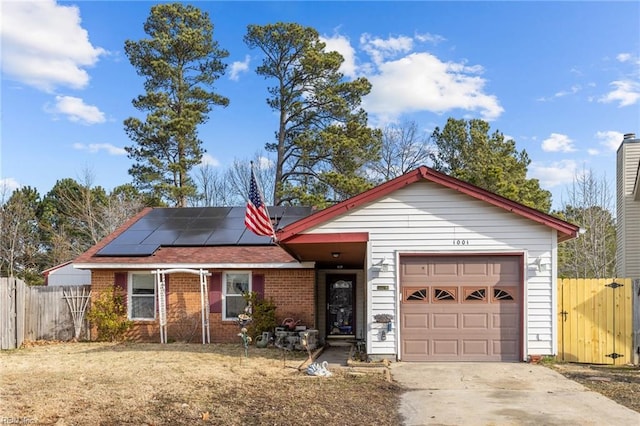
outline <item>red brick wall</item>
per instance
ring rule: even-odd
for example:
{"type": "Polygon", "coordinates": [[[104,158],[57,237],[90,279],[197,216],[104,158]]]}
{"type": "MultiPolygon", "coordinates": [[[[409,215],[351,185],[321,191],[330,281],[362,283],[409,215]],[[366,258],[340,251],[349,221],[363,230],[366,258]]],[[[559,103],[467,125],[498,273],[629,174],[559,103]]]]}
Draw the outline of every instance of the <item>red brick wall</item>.
{"type": "MultiPolygon", "coordinates": [[[[296,269],[282,270],[264,269],[252,271],[256,274],[263,274],[265,278],[265,298],[274,302],[277,308],[276,313],[279,322],[288,317],[292,317],[310,328],[316,328],[315,309],[315,269],[296,269]]],[[[199,277],[196,275],[179,273],[168,275],[169,289],[167,300],[167,340],[202,342],[199,277]]],[[[237,342],[238,326],[232,321],[222,321],[220,313],[211,313],[210,318],[210,333],[212,343],[237,342]]],[[[127,336],[130,340],[159,342],[159,325],[157,321],[136,321],[127,336]]],[[[92,292],[96,295],[113,285],[116,271],[97,271],[92,272],[92,292]]],[[[94,329],[93,336],[97,336],[94,329]]]]}

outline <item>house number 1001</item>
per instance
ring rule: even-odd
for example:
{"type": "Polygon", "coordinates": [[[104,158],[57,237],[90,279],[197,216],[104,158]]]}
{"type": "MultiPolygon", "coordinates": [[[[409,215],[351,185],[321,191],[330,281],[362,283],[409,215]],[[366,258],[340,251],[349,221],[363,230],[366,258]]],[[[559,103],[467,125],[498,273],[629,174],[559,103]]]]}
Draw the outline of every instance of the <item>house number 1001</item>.
{"type": "Polygon", "coordinates": [[[469,240],[461,239],[454,239],[453,241],[453,245],[460,246],[469,245],[469,240]]]}

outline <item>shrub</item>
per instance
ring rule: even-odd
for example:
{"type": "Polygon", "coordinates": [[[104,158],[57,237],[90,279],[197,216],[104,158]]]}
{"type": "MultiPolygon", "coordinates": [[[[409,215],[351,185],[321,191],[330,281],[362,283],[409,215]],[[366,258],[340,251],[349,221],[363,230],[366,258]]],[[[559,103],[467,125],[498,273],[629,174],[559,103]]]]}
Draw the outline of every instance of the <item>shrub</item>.
{"type": "Polygon", "coordinates": [[[125,333],[132,327],[133,322],[127,319],[127,308],[124,301],[124,297],[114,286],[108,291],[101,293],[96,297],[92,299],[92,304],[87,316],[91,323],[96,326],[98,333],[98,340],[103,341],[116,341],[123,340],[125,333]]]}
{"type": "Polygon", "coordinates": [[[273,301],[264,299],[257,292],[251,292],[244,295],[245,300],[252,305],[252,312],[251,316],[252,320],[247,326],[247,334],[254,340],[264,332],[273,332],[273,331],[277,325],[276,314],[276,306],[273,301]]]}

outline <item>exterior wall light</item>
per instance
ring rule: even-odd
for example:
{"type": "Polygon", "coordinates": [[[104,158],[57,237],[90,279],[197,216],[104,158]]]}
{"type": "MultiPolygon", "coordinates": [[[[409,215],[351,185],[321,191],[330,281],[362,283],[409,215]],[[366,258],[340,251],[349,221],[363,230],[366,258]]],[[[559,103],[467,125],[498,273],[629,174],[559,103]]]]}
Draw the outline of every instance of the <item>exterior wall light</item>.
{"type": "Polygon", "coordinates": [[[377,262],[372,265],[372,270],[377,271],[387,272],[389,268],[390,262],[386,257],[381,259],[377,262]]]}
{"type": "Polygon", "coordinates": [[[539,272],[546,272],[550,270],[551,270],[551,263],[550,259],[546,258],[537,258],[533,263],[529,265],[531,269],[535,269],[539,272]]]}

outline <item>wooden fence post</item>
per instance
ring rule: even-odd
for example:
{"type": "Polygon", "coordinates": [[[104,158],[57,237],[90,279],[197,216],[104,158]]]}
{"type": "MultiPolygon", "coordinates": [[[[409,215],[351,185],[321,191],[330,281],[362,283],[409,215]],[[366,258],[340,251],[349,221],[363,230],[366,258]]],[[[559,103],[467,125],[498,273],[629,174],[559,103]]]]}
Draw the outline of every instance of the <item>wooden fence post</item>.
{"type": "Polygon", "coordinates": [[[633,279],[632,306],[633,325],[632,327],[633,333],[633,365],[640,365],[640,279],[633,279]]]}

